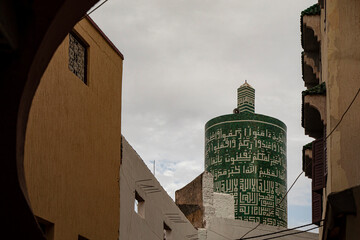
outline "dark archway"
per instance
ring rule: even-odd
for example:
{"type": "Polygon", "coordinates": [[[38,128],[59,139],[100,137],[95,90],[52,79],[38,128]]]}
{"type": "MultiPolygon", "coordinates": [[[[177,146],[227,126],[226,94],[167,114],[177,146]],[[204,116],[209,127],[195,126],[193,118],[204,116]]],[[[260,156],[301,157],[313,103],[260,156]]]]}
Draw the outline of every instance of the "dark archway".
{"type": "Polygon", "coordinates": [[[51,1],[41,0],[24,0],[18,1],[6,0],[0,2],[0,71],[1,77],[0,84],[1,138],[0,142],[1,156],[0,170],[1,170],[0,180],[2,195],[0,204],[2,220],[2,236],[8,236],[12,239],[44,239],[32,212],[28,198],[23,167],[25,135],[28,117],[33,97],[39,84],[41,78],[53,54],[66,35],[74,26],[98,0],[55,0],[51,1]]]}

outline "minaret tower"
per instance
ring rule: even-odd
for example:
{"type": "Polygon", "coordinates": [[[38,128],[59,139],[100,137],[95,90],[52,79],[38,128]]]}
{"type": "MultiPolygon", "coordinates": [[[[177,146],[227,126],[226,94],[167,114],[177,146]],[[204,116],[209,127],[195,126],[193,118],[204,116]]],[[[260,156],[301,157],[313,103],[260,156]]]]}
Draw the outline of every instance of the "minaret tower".
{"type": "Polygon", "coordinates": [[[230,194],[234,196],[234,201],[235,219],[261,223],[274,226],[287,227],[287,206],[286,193],[287,189],[286,156],[286,125],[281,121],[275,118],[255,113],[255,89],[246,82],[237,89],[237,108],[234,109],[233,114],[229,114],[216,117],[208,121],[205,126],[205,170],[209,172],[213,175],[214,185],[214,191],[217,192],[230,194]]]}
{"type": "Polygon", "coordinates": [[[247,80],[245,80],[245,83],[238,88],[237,91],[238,101],[238,105],[237,107],[239,112],[247,112],[254,113],[255,111],[255,90],[252,86],[247,83],[247,80]]]}

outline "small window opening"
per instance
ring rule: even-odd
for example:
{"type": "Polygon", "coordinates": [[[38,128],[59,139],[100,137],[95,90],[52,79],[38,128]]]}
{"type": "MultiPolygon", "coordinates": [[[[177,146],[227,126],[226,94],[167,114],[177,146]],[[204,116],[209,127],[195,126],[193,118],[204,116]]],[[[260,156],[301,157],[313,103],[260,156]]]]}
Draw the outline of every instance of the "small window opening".
{"type": "Polygon", "coordinates": [[[138,191],[135,191],[135,198],[134,205],[134,209],[137,214],[143,218],[145,218],[145,202],[143,198],[136,192],[138,191]]]}
{"type": "Polygon", "coordinates": [[[89,240],[89,239],[84,237],[80,235],[78,235],[78,240],[89,240]]]}
{"type": "Polygon", "coordinates": [[[47,240],[53,240],[54,238],[54,224],[42,218],[36,216],[36,219],[44,235],[47,240]]]}
{"type": "Polygon", "coordinates": [[[86,84],[87,84],[87,44],[86,44],[74,33],[70,33],[69,36],[69,60],[68,67],[71,72],[72,72],[86,84]]]}
{"type": "Polygon", "coordinates": [[[163,226],[164,229],[163,230],[163,236],[164,234],[163,239],[166,240],[171,240],[171,229],[164,221],[163,226]]]}

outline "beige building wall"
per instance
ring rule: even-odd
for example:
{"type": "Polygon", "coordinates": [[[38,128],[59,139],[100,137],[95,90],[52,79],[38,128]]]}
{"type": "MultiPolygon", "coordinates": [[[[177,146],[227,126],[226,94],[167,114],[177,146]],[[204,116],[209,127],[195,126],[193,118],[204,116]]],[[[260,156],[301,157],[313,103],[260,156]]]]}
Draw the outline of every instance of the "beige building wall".
{"type": "MultiPolygon", "coordinates": [[[[355,187],[360,186],[360,96],[355,100],[343,120],[341,121],[342,116],[354,98],[360,87],[360,2],[356,0],[335,0],[331,1],[326,1],[326,9],[321,10],[323,38],[321,49],[323,57],[322,65],[323,71],[323,76],[326,82],[327,88],[327,131],[329,134],[341,120],[340,124],[327,140],[327,153],[329,173],[327,182],[327,186],[324,192],[328,197],[331,194],[355,187]]],[[[360,234],[360,218],[358,217],[360,213],[360,195],[359,190],[354,190],[353,195],[356,206],[357,216],[350,214],[346,216],[346,232],[343,236],[347,239],[358,239],[360,234]]],[[[327,214],[334,214],[327,208],[322,217],[326,219],[327,214]]],[[[324,200],[324,208],[329,206],[325,198],[324,200]]],[[[343,205],[347,204],[345,199],[343,205]]],[[[338,217],[335,214],[331,217],[338,217]]],[[[328,218],[327,222],[332,222],[328,218]]],[[[320,231],[322,237],[323,233],[320,231]]]]}
{"type": "MultiPolygon", "coordinates": [[[[326,180],[326,186],[322,185],[322,177],[318,167],[312,177],[316,192],[322,189],[322,206],[315,197],[313,203],[313,219],[320,220],[322,218],[319,239],[358,239],[360,234],[360,186],[360,163],[359,159],[360,153],[360,100],[358,94],[360,90],[360,2],[355,0],[333,1],[318,1],[321,10],[319,19],[320,27],[319,31],[313,26],[314,34],[321,31],[320,44],[320,52],[315,53],[320,55],[320,82],[326,82],[326,98],[324,94],[317,96],[305,96],[305,102],[315,107],[317,106],[326,107],[326,110],[317,107],[322,121],[326,126],[326,146],[326,154],[324,158],[319,152],[311,156],[322,165],[321,160],[325,159],[324,175],[326,180]],[[307,101],[307,97],[312,98],[313,102],[307,101]],[[318,217],[319,210],[323,215],[318,217]],[[326,99],[326,103],[322,102],[326,99]]],[[[319,14],[309,11],[317,8],[312,7],[306,10],[308,15],[319,14]]],[[[305,83],[311,79],[307,75],[304,79],[305,83]]],[[[304,51],[310,51],[315,49],[305,49],[303,44],[304,51]]],[[[313,16],[314,19],[319,16],[313,16]]],[[[317,140],[321,140],[319,136],[317,140]]]]}
{"type": "MultiPolygon", "coordinates": [[[[335,127],[340,120],[343,114],[355,96],[360,86],[360,2],[356,0],[335,0],[326,2],[326,45],[324,46],[327,57],[324,64],[324,69],[327,76],[326,80],[327,86],[327,106],[328,110],[327,129],[328,134],[335,127]]],[[[360,184],[360,143],[359,139],[360,127],[360,98],[358,97],[338,127],[328,139],[328,157],[330,174],[330,178],[328,182],[328,193],[340,191],[360,184]]]]}
{"type": "Polygon", "coordinates": [[[84,18],[75,26],[74,30],[80,38],[88,44],[88,85],[84,84],[68,67],[69,55],[69,36],[66,37],[55,53],[44,74],[33,101],[27,128],[24,165],[30,201],[35,215],[53,224],[53,239],[75,240],[80,235],[90,240],[101,239],[119,239],[120,203],[119,176],[121,144],[121,104],[122,56],[93,23],[89,18],[84,18]]]}
{"type": "Polygon", "coordinates": [[[136,152],[123,137],[122,148],[122,164],[120,170],[120,187],[121,191],[120,200],[120,240],[133,240],[137,239],[156,240],[195,240],[198,238],[196,229],[191,224],[162,187],[136,152]],[[143,201],[137,212],[135,210],[135,195],[140,196],[143,201]],[[167,232],[166,239],[164,236],[164,223],[172,230],[167,232]]]}

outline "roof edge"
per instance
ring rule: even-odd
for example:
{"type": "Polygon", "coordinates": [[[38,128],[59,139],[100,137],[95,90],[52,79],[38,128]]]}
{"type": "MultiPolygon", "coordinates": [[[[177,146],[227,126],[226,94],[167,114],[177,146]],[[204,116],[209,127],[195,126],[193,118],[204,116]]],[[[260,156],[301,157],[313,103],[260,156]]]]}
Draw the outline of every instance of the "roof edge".
{"type": "Polygon", "coordinates": [[[301,16],[305,16],[320,15],[321,9],[320,10],[320,5],[317,3],[314,4],[301,12],[301,16]]]}
{"type": "Polygon", "coordinates": [[[106,41],[115,51],[121,58],[123,60],[124,60],[124,56],[123,55],[120,51],[106,35],[95,22],[89,15],[85,15],[85,17],[95,28],[106,41]]]}

